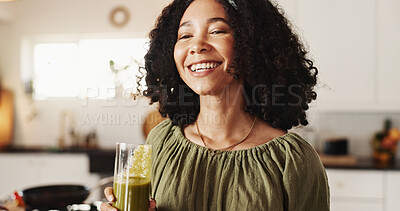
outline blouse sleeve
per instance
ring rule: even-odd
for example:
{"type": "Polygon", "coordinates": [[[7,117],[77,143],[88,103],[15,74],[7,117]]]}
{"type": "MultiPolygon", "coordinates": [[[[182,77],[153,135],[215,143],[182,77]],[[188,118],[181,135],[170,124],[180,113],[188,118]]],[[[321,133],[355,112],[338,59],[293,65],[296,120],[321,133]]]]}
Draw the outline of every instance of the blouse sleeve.
{"type": "Polygon", "coordinates": [[[286,152],[285,168],[283,174],[284,195],[286,202],[286,210],[291,211],[329,211],[329,190],[328,181],[324,167],[321,162],[317,153],[309,144],[300,138],[302,140],[285,149],[291,149],[286,152]]]}
{"type": "MultiPolygon", "coordinates": [[[[168,119],[166,119],[153,128],[150,132],[147,138],[146,143],[152,145],[152,158],[153,162],[158,156],[161,152],[162,147],[164,143],[164,140],[168,138],[167,136],[171,134],[169,132],[171,129],[172,125],[172,121],[168,119]]],[[[155,167],[153,164],[153,168],[155,167]]]]}
{"type": "Polygon", "coordinates": [[[161,140],[165,139],[172,126],[172,124],[171,120],[167,119],[166,119],[153,128],[150,132],[147,138],[146,143],[146,144],[150,144],[152,145],[156,144],[156,145],[160,144],[161,140]]]}

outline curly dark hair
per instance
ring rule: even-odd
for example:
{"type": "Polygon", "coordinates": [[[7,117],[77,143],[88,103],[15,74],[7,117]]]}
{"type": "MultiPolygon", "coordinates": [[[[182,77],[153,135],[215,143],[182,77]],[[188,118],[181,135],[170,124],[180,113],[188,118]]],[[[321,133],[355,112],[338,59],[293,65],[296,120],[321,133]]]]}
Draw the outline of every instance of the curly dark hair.
{"type": "MultiPolygon", "coordinates": [[[[232,66],[235,70],[229,73],[237,79],[242,78],[244,82],[243,96],[245,97],[246,104],[245,111],[262,119],[275,128],[286,130],[299,125],[307,125],[306,111],[310,102],[316,99],[314,88],[316,84],[318,71],[311,60],[306,57],[308,53],[296,34],[292,30],[289,22],[280,11],[280,9],[267,0],[235,0],[237,8],[233,7],[227,0],[215,0],[223,6],[228,16],[230,24],[234,32],[234,58],[232,66]]],[[[199,113],[199,96],[185,84],[180,77],[174,61],[174,47],[177,40],[177,33],[180,21],[186,9],[193,0],[175,0],[163,10],[156,23],[155,27],[150,33],[150,43],[149,50],[145,57],[145,64],[147,89],[142,93],[151,99],[151,103],[160,102],[159,111],[164,117],[168,116],[174,124],[186,126],[195,122],[199,113]]]]}

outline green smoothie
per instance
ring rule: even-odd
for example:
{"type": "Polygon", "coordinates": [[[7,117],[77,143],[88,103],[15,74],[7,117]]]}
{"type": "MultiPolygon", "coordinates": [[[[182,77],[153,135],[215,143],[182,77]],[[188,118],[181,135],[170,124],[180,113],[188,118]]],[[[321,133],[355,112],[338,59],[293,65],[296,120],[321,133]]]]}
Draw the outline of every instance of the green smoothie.
{"type": "Polygon", "coordinates": [[[150,182],[149,178],[129,177],[127,182],[126,179],[120,178],[123,180],[118,181],[114,181],[114,193],[116,200],[112,205],[117,208],[121,211],[148,211],[149,207],[150,186],[150,182]]]}

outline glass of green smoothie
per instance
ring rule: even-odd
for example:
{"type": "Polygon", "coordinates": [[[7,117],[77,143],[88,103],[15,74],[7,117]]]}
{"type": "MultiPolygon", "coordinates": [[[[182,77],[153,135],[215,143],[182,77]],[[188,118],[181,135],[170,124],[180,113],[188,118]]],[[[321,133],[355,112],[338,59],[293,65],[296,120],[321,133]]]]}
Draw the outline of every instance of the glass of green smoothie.
{"type": "Polygon", "coordinates": [[[114,176],[114,194],[116,199],[112,205],[122,211],[148,211],[149,207],[150,188],[151,170],[151,145],[145,145],[122,143],[116,143],[116,150],[115,167],[114,176]]]}

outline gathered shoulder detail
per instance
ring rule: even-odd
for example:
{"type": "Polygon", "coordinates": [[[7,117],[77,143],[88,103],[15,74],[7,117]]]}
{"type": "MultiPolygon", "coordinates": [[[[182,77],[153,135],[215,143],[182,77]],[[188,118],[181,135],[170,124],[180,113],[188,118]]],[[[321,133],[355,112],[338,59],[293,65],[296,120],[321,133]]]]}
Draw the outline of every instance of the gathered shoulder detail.
{"type": "MultiPolygon", "coordinates": [[[[225,151],[218,154],[221,155],[238,158],[253,157],[257,157],[258,160],[260,155],[269,161],[276,162],[282,172],[284,171],[286,165],[289,160],[299,163],[320,162],[318,155],[312,146],[300,136],[295,133],[289,132],[265,143],[252,148],[240,150],[225,151]]],[[[150,131],[146,144],[152,144],[155,150],[162,148],[163,145],[168,145],[168,148],[178,148],[174,150],[181,150],[185,149],[191,151],[196,151],[196,153],[204,154],[208,153],[207,148],[196,144],[190,141],[184,136],[180,126],[174,125],[170,119],[168,119],[163,121],[150,131]]]]}
{"type": "Polygon", "coordinates": [[[147,144],[153,144],[151,145],[157,144],[166,137],[171,129],[172,125],[172,121],[169,119],[167,119],[161,122],[151,130],[146,141],[147,144]]]}

